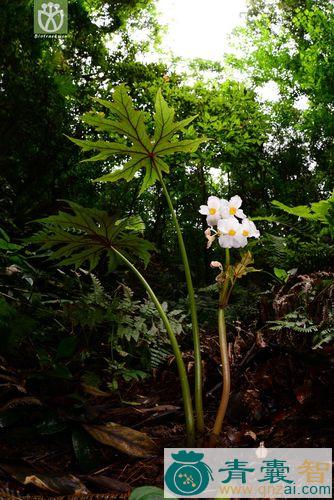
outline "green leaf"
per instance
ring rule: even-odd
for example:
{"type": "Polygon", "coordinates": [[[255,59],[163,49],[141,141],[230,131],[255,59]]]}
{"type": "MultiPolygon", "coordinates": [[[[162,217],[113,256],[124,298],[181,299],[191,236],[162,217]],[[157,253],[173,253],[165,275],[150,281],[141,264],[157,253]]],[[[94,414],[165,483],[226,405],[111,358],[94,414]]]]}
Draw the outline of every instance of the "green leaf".
{"type": "Polygon", "coordinates": [[[190,124],[197,116],[190,117],[183,120],[179,122],[174,122],[174,110],[168,106],[162,95],[161,90],[159,89],[156,96],[155,105],[154,124],[155,122],[154,142],[158,144],[163,141],[166,141],[173,137],[177,131],[184,130],[186,126],[190,124]]]}
{"type": "Polygon", "coordinates": [[[292,215],[305,218],[312,218],[311,213],[311,208],[307,206],[302,206],[290,207],[282,203],[275,200],[271,203],[281,210],[292,215]]]}
{"type": "MultiPolygon", "coordinates": [[[[138,233],[143,232],[145,226],[139,216],[132,216],[121,219],[110,215],[106,212],[95,209],[85,208],[73,202],[67,202],[72,212],[62,212],[37,221],[43,226],[41,230],[29,239],[29,242],[40,245],[42,251],[51,251],[49,258],[58,261],[62,265],[73,265],[77,268],[87,262],[90,270],[94,269],[105,254],[108,258],[109,269],[113,270],[119,263],[113,249],[121,251],[127,257],[133,256],[142,260],[146,266],[150,258],[150,252],[154,250],[154,245],[140,237],[138,233]]],[[[68,348],[68,345],[63,345],[61,349],[68,348]]]]}
{"type": "Polygon", "coordinates": [[[164,498],[164,491],[160,488],[152,486],[144,486],[136,488],[132,491],[132,492],[129,498],[129,500],[160,500],[164,498]]]}
{"type": "Polygon", "coordinates": [[[155,150],[154,150],[156,154],[159,154],[159,156],[163,156],[171,154],[178,152],[195,152],[200,144],[208,139],[192,139],[194,140],[189,139],[171,143],[161,142],[157,144],[155,150]]]}
{"type": "Polygon", "coordinates": [[[0,234],[4,240],[5,239],[8,242],[10,242],[10,238],[8,234],[1,228],[0,229],[0,234]]]}
{"type": "Polygon", "coordinates": [[[0,239],[0,250],[13,251],[21,249],[22,247],[19,245],[11,243],[3,239],[0,239]]]}
{"type": "Polygon", "coordinates": [[[161,158],[174,153],[194,153],[201,143],[208,140],[204,138],[194,139],[178,140],[175,134],[186,131],[186,127],[193,121],[195,117],[187,118],[179,122],[174,122],[174,110],[168,106],[159,89],[156,98],[154,120],[154,134],[151,139],[146,129],[144,112],[135,109],[131,98],[127,92],[127,88],[121,84],[115,91],[113,96],[114,100],[110,102],[102,99],[95,99],[111,112],[111,117],[107,118],[101,113],[96,114],[86,113],[82,118],[84,122],[94,127],[98,131],[108,132],[113,140],[109,142],[71,139],[75,144],[81,147],[82,151],[87,152],[94,150],[97,154],[84,161],[103,161],[115,155],[121,155],[131,157],[122,167],[95,180],[95,182],[115,182],[121,179],[131,181],[139,170],[144,169],[145,173],[140,191],[140,195],[158,180],[163,172],[169,173],[169,167],[161,158]],[[119,136],[121,143],[114,138],[119,136]]]}
{"type": "Polygon", "coordinates": [[[146,130],[145,123],[145,115],[143,111],[136,110],[133,105],[132,98],[128,95],[126,86],[122,85],[116,88],[113,97],[114,99],[112,103],[102,99],[96,99],[96,101],[109,109],[119,119],[113,125],[114,131],[127,136],[132,141],[134,145],[141,149],[141,148],[146,150],[150,148],[151,142],[146,130]]]}
{"type": "Polygon", "coordinates": [[[92,142],[94,141],[75,139],[68,137],[71,141],[80,146],[83,151],[87,151],[96,150],[100,151],[99,155],[89,158],[89,161],[105,160],[112,156],[116,154],[126,155],[130,156],[136,153],[144,158],[146,156],[144,151],[137,151],[134,147],[130,147],[124,144],[120,143],[100,141],[92,142]]]}
{"type": "Polygon", "coordinates": [[[287,280],[289,276],[287,272],[283,269],[277,268],[275,266],[274,271],[275,276],[279,279],[279,280],[284,282],[287,281],[287,280]]]}
{"type": "Polygon", "coordinates": [[[135,155],[137,156],[127,162],[123,167],[101,177],[94,180],[94,182],[114,182],[118,180],[123,178],[129,182],[135,176],[136,172],[146,165],[146,161],[145,157],[139,155],[135,155]]]}
{"type": "Polygon", "coordinates": [[[320,200],[322,201],[312,203],[310,206],[304,205],[294,207],[290,207],[282,203],[275,200],[271,203],[279,209],[287,213],[295,216],[312,220],[319,221],[326,224],[330,224],[331,222],[328,217],[330,210],[334,203],[334,196],[332,196],[326,200],[320,200]]]}

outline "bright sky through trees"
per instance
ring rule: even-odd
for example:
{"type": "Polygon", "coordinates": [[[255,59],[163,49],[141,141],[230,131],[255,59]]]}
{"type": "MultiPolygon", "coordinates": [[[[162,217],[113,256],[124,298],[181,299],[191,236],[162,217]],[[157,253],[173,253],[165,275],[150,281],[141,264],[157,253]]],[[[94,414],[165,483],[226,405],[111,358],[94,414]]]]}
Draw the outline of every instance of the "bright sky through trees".
{"type": "Polygon", "coordinates": [[[206,0],[203,4],[203,0],[158,0],[157,6],[160,13],[159,20],[161,23],[168,26],[168,30],[166,34],[163,38],[163,45],[166,50],[171,50],[175,55],[188,58],[201,58],[214,60],[218,60],[222,58],[223,54],[228,48],[228,36],[234,28],[242,23],[246,9],[246,0],[206,0]]]}

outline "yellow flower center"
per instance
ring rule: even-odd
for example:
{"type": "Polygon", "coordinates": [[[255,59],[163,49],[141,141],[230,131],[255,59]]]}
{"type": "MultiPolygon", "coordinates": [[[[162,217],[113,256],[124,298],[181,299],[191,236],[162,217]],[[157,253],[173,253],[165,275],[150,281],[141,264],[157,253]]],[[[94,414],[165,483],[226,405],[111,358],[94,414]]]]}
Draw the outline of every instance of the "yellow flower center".
{"type": "Polygon", "coordinates": [[[215,215],[217,211],[216,208],[210,208],[209,211],[210,216],[211,215],[215,215]]]}
{"type": "Polygon", "coordinates": [[[242,232],[243,236],[248,237],[249,235],[249,231],[245,230],[243,230],[243,234],[242,232]]]}
{"type": "Polygon", "coordinates": [[[235,207],[230,207],[229,212],[231,215],[235,215],[237,210],[235,207]]]}
{"type": "Polygon", "coordinates": [[[229,236],[234,236],[236,233],[237,232],[233,229],[230,229],[228,233],[229,236]]]}

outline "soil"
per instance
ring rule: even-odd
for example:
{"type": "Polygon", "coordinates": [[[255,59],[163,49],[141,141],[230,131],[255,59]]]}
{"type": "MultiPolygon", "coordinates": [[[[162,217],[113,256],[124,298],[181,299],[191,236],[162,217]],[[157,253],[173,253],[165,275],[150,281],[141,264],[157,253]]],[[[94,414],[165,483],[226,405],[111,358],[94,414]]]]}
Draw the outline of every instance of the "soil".
{"type": "MultiPolygon", "coordinates": [[[[0,499],[11,498],[63,498],[119,499],[128,498],[133,487],[144,485],[163,486],[163,448],[184,446],[184,434],[182,406],[177,390],[178,384],[173,358],[149,380],[121,388],[122,398],[100,394],[91,396],[85,417],[94,422],[102,423],[111,421],[147,433],[157,445],[157,456],[145,459],[132,457],[95,441],[91,442],[94,452],[92,461],[82,461],[80,468],[74,453],[69,429],[51,435],[39,435],[31,429],[27,432],[26,422],[17,422],[8,428],[2,437],[0,453],[0,499]],[[76,479],[86,488],[75,496],[63,493],[74,486],[55,483],[53,491],[43,483],[43,477],[76,479]],[[26,477],[30,477],[30,484],[23,484],[26,477]]],[[[258,332],[254,334],[240,330],[230,340],[230,353],[233,384],[228,411],[218,446],[223,447],[258,447],[262,442],[267,447],[330,447],[333,440],[334,399],[331,384],[333,377],[333,350],[329,348],[317,351],[312,350],[304,341],[284,342],[272,333],[258,332]]],[[[203,336],[203,362],[205,381],[205,401],[207,430],[212,427],[221,391],[219,348],[215,335],[203,336]]],[[[70,415],[73,402],[60,401],[56,398],[53,404],[60,405],[70,415]]],[[[186,353],[185,359],[189,374],[193,377],[193,359],[191,353],[186,353]]],[[[76,415],[73,419],[73,429],[81,419],[76,415]]],[[[32,404],[31,411],[32,421],[35,409],[32,404]]]]}

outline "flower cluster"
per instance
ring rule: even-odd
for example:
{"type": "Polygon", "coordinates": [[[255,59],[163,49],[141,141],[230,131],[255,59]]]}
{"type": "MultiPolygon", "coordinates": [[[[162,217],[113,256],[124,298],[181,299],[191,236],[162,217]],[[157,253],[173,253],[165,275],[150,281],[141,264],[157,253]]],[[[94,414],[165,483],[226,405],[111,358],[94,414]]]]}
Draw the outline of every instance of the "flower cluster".
{"type": "Polygon", "coordinates": [[[207,223],[209,227],[205,232],[206,237],[208,240],[208,249],[211,245],[217,236],[221,247],[226,248],[237,248],[246,247],[249,237],[259,238],[260,234],[253,222],[248,219],[241,208],[242,202],[240,196],[234,196],[228,201],[224,199],[220,199],[215,196],[210,196],[206,205],[201,206],[199,212],[203,215],[207,215],[207,223]],[[217,231],[213,228],[217,225],[217,231]]]}

